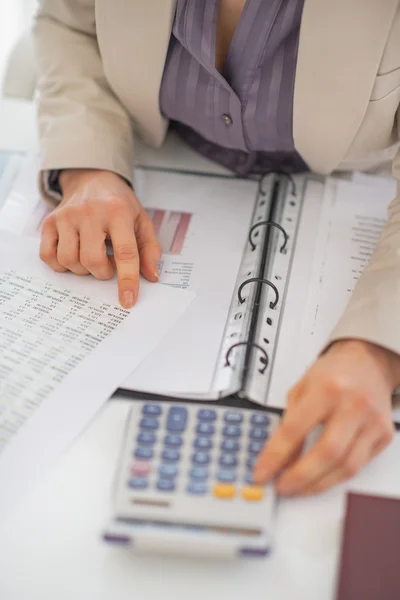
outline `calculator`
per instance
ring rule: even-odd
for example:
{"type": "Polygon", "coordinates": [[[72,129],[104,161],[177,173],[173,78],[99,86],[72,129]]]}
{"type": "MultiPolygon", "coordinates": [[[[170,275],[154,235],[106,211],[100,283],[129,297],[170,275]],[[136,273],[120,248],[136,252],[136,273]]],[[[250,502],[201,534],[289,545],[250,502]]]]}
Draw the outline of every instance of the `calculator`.
{"type": "Polygon", "coordinates": [[[277,496],[272,485],[259,486],[253,482],[252,469],[259,453],[277,425],[280,417],[261,410],[178,402],[134,401],[128,417],[116,476],[113,504],[113,515],[103,535],[107,542],[127,546],[137,551],[229,557],[264,557],[271,550],[273,517],[277,496]]]}

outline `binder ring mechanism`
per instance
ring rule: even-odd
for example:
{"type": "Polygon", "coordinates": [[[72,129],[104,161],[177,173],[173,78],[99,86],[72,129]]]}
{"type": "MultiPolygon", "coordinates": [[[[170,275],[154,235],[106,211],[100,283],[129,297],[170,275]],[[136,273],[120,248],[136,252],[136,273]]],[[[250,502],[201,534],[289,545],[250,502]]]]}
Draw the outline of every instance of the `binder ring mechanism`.
{"type": "MultiPolygon", "coordinates": [[[[281,170],[279,170],[272,172],[276,175],[286,177],[291,185],[291,193],[295,198],[297,195],[297,188],[296,183],[294,178],[289,172],[281,170]]],[[[266,191],[261,187],[260,191],[261,195],[265,196],[266,195],[266,191]]]]}
{"type": "Polygon", "coordinates": [[[252,238],[253,237],[253,233],[258,227],[263,226],[270,227],[274,227],[281,231],[284,237],[284,242],[280,249],[280,253],[286,253],[286,248],[289,237],[284,228],[279,224],[272,221],[261,221],[255,224],[250,228],[249,233],[249,241],[252,251],[255,251],[256,246],[252,238]]]}
{"type": "Polygon", "coordinates": [[[256,348],[261,351],[263,355],[260,359],[260,361],[264,366],[258,370],[260,374],[264,374],[268,366],[269,359],[267,354],[263,348],[259,345],[255,343],[247,341],[239,342],[231,346],[228,350],[226,354],[225,362],[225,366],[232,366],[229,360],[230,355],[233,350],[238,347],[243,346],[250,346],[256,348]]]}
{"type": "Polygon", "coordinates": [[[242,304],[245,302],[245,298],[242,297],[242,291],[245,286],[250,283],[254,282],[258,282],[263,283],[267,285],[272,288],[275,293],[275,300],[271,301],[269,305],[271,309],[275,309],[279,300],[279,294],[278,290],[275,285],[266,279],[255,277],[256,278],[251,278],[243,282],[238,289],[238,295],[239,303],[242,304]]]}

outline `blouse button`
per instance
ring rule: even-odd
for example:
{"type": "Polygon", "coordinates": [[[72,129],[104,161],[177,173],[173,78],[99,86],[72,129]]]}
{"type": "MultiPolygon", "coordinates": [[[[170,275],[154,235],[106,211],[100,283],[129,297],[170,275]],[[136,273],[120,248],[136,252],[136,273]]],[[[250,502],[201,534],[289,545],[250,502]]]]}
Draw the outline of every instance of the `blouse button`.
{"type": "Polygon", "coordinates": [[[230,115],[226,114],[223,114],[222,117],[222,119],[225,125],[228,127],[232,126],[233,122],[233,121],[230,115]]]}

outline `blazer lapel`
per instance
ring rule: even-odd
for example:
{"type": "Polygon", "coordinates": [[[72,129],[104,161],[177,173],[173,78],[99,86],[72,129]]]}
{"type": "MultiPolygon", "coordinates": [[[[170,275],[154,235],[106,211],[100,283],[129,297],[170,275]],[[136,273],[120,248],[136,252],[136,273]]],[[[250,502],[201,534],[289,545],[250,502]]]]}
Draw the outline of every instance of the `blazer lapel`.
{"type": "Polygon", "coordinates": [[[167,123],[160,113],[159,104],[159,91],[175,13],[176,0],[96,0],[96,26],[100,50],[106,75],[110,85],[132,115],[142,138],[153,146],[160,146],[166,133],[167,123]]]}
{"type": "Polygon", "coordinates": [[[326,174],[335,170],[344,158],[363,120],[371,94],[382,55],[398,5],[400,0],[305,0],[301,27],[294,99],[293,128],[295,147],[312,170],[326,174]]]}

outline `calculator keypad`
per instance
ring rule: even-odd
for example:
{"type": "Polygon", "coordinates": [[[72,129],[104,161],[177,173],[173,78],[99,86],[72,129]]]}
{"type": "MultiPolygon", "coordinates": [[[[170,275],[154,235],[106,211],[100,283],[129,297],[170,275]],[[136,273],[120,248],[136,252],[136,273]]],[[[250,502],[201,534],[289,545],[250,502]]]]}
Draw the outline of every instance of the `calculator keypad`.
{"type": "Polygon", "coordinates": [[[236,410],[220,407],[216,410],[182,405],[164,405],[160,403],[143,403],[132,440],[132,460],[127,478],[127,487],[136,493],[170,494],[176,491],[192,496],[200,496],[209,495],[218,500],[226,500],[237,498],[245,501],[258,502],[264,497],[263,487],[254,485],[252,471],[256,460],[271,432],[271,418],[266,414],[259,411],[236,410]]]}

